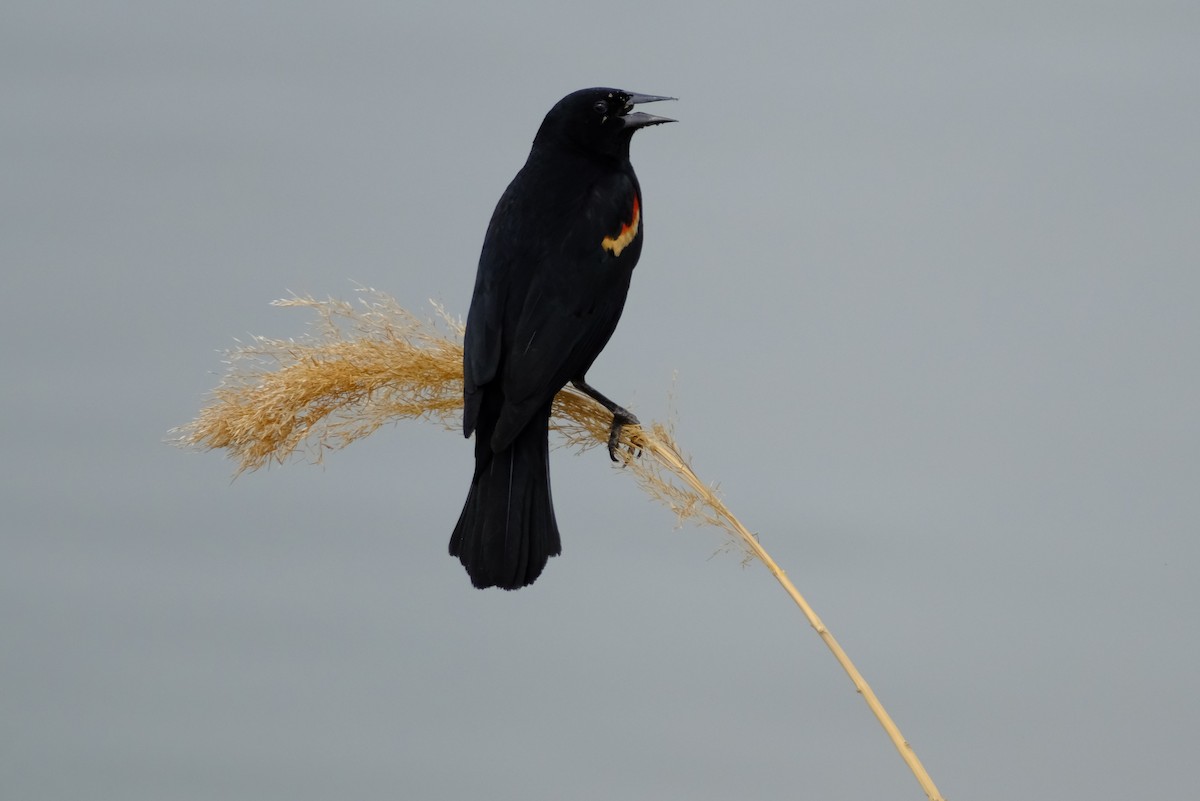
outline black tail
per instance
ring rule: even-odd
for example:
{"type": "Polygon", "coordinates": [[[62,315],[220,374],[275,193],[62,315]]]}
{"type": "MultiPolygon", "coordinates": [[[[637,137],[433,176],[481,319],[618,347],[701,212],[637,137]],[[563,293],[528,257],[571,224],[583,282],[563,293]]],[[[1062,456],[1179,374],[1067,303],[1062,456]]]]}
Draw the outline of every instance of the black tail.
{"type": "Polygon", "coordinates": [[[495,586],[511,591],[529,585],[537,579],[549,558],[561,552],[560,538],[554,515],[550,487],[547,425],[550,409],[547,404],[544,414],[535,415],[506,450],[493,453],[490,446],[490,430],[476,430],[476,467],[469,494],[448,546],[450,554],[458,557],[466,569],[474,586],[480,588],[495,586]]]}

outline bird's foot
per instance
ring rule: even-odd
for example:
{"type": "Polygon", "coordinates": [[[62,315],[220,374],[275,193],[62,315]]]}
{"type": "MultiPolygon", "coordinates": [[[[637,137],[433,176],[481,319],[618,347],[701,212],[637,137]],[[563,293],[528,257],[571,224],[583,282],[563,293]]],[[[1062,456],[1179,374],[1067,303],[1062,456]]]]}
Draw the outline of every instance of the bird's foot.
{"type": "MultiPolygon", "coordinates": [[[[586,382],[582,377],[571,382],[576,388],[602,405],[613,415],[613,419],[607,444],[609,455],[613,462],[623,461],[617,457],[621,430],[626,425],[640,426],[639,420],[631,413],[608,398],[586,382]]],[[[631,456],[641,456],[640,442],[631,437],[630,452],[631,456]]]]}
{"type": "MultiPolygon", "coordinates": [[[[613,462],[623,461],[616,456],[620,445],[620,436],[622,428],[627,425],[640,426],[640,422],[636,416],[619,406],[612,409],[613,419],[607,445],[610,458],[613,462]]],[[[632,457],[640,457],[641,451],[639,442],[633,436],[629,446],[629,451],[632,457]]]]}

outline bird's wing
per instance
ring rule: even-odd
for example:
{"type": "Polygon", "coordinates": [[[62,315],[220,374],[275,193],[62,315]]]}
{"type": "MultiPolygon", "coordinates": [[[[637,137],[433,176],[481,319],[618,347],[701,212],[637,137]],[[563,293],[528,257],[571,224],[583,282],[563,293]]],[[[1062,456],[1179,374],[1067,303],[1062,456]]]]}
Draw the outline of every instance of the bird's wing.
{"type": "Polygon", "coordinates": [[[535,413],[571,379],[582,378],[613,332],[623,308],[632,271],[640,252],[640,202],[635,181],[623,174],[612,174],[597,183],[564,229],[567,234],[545,252],[522,297],[510,297],[520,308],[507,310],[517,319],[503,348],[500,377],[505,403],[492,436],[492,449],[505,448],[535,413]]]}
{"type": "Polygon", "coordinates": [[[512,281],[511,265],[519,255],[513,248],[504,246],[506,241],[519,240],[519,232],[514,232],[514,218],[518,217],[515,200],[520,191],[518,181],[514,180],[498,203],[489,225],[480,259],[472,300],[468,313],[464,343],[464,433],[468,438],[478,425],[484,389],[498,374],[504,342],[505,312],[512,281]]]}

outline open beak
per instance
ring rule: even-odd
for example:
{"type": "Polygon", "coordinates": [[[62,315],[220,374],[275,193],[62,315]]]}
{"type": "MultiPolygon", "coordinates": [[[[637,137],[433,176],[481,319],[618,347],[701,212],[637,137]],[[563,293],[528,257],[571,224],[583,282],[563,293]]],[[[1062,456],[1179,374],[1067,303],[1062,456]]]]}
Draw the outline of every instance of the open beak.
{"type": "Polygon", "coordinates": [[[677,98],[665,96],[659,96],[631,93],[628,97],[626,112],[623,116],[626,128],[637,128],[677,121],[671,118],[648,114],[644,112],[632,112],[633,107],[638,104],[668,100],[676,100],[677,98]]]}

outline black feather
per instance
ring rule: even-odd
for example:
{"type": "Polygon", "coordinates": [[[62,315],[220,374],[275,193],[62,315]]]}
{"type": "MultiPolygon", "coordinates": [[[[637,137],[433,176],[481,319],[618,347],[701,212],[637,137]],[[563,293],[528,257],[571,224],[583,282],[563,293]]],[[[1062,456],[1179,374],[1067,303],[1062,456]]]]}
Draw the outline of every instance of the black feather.
{"type": "Polygon", "coordinates": [[[641,250],[644,226],[640,188],[628,156],[633,130],[662,119],[633,114],[627,122],[631,94],[613,89],[589,89],[565,97],[545,117],[527,161],[499,200],[485,236],[466,328],[464,348],[464,435],[476,435],[476,465],[470,492],[450,542],[450,552],[461,560],[475,586],[514,589],[531,584],[561,547],[550,491],[547,430],[552,398],[568,382],[582,379],[615,330],[641,250]]]}

